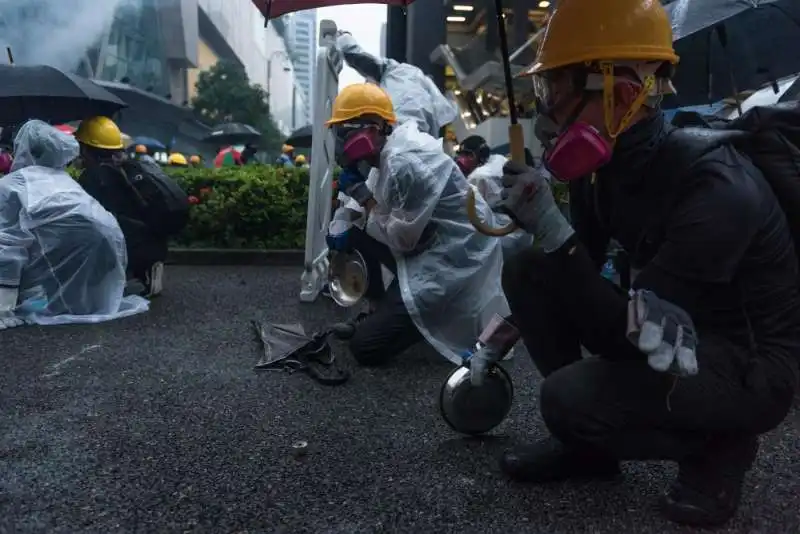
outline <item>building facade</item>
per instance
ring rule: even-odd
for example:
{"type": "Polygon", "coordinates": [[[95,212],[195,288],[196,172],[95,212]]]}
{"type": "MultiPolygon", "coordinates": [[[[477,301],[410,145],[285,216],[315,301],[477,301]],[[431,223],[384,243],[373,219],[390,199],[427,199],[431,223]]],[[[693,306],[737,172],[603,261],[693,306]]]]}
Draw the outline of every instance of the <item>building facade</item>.
{"type": "MultiPolygon", "coordinates": [[[[34,31],[26,32],[32,36],[26,41],[24,28],[12,34],[6,27],[5,35],[16,37],[10,44],[17,50],[37,50],[31,57],[17,54],[26,63],[47,62],[61,68],[73,68],[81,75],[100,80],[123,83],[168,99],[178,105],[189,105],[195,95],[195,84],[199,73],[223,59],[237,62],[245,68],[252,83],[260,85],[269,91],[269,102],[272,115],[281,131],[288,135],[295,126],[309,122],[305,91],[298,88],[283,25],[280,21],[273,21],[265,28],[263,18],[251,0],[126,0],[102,17],[94,16],[88,11],[74,14],[72,27],[59,28],[58,34],[66,36],[47,47],[47,31],[53,32],[55,22],[42,21],[41,13],[37,10],[0,18],[0,31],[5,23],[24,27],[27,19],[34,31]],[[65,48],[71,52],[64,61],[59,60],[58,48],[65,48]],[[79,23],[91,19],[92,25],[79,23]],[[86,36],[90,29],[95,34],[86,36]]],[[[98,7],[89,0],[81,0],[75,4],[85,11],[98,7]]],[[[37,4],[41,0],[31,0],[31,5],[37,4]]]]}
{"type": "Polygon", "coordinates": [[[303,117],[308,121],[302,125],[312,122],[314,75],[317,46],[317,31],[318,23],[316,10],[307,10],[285,16],[284,20],[286,25],[286,39],[290,49],[290,54],[297,82],[302,91],[304,99],[304,110],[303,117]]]}

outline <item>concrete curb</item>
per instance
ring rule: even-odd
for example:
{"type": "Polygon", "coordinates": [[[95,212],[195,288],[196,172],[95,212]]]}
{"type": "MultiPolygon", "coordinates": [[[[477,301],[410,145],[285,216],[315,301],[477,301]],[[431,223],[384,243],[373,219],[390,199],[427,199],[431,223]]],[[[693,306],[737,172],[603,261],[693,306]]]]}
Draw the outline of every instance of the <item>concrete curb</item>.
{"type": "Polygon", "coordinates": [[[184,265],[211,266],[218,265],[222,266],[241,265],[288,266],[302,266],[304,262],[304,250],[272,250],[250,249],[214,249],[208,248],[198,249],[174,248],[168,252],[167,264],[184,265]]]}

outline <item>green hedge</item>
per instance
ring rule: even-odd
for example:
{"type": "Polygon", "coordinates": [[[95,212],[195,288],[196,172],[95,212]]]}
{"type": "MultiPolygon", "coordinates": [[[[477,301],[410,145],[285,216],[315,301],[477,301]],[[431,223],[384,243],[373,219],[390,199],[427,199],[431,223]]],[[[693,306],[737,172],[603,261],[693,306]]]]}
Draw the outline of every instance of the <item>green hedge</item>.
{"type": "MultiPolygon", "coordinates": [[[[181,235],[174,240],[174,246],[200,248],[285,249],[302,249],[304,245],[308,190],[308,170],[277,167],[266,165],[250,165],[242,167],[224,167],[219,169],[166,167],[167,172],[174,177],[189,195],[193,205],[190,214],[190,223],[181,235]]],[[[562,198],[565,194],[560,187],[555,196],[562,198]]]]}
{"type": "Polygon", "coordinates": [[[308,171],[304,169],[292,169],[262,165],[250,165],[242,167],[224,167],[220,169],[193,168],[187,169],[168,169],[197,204],[192,206],[190,224],[175,241],[177,246],[266,249],[300,249],[304,246],[308,190],[308,171]]]}

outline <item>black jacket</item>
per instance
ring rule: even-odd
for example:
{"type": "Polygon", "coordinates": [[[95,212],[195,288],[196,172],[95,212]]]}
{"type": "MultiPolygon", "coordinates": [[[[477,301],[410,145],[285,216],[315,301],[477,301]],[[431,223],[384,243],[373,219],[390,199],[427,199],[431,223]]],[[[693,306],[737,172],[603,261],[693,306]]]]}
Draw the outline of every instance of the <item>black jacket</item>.
{"type": "MultiPolygon", "coordinates": [[[[610,239],[615,239],[630,254],[633,265],[642,269],[633,287],[650,289],[662,298],[681,306],[691,314],[702,340],[703,334],[721,335],[754,353],[775,355],[788,362],[786,371],[796,375],[800,343],[800,297],[798,293],[798,265],[792,238],[783,213],[768,183],[750,161],[727,145],[706,153],[688,169],[676,164],[691,147],[683,146],[660,115],[637,125],[619,139],[612,162],[593,177],[579,180],[570,185],[571,217],[578,241],[584,245],[587,269],[600,269],[610,239]]],[[[608,328],[625,329],[626,309],[609,301],[608,328]]]]}
{"type": "Polygon", "coordinates": [[[135,198],[136,193],[123,174],[119,169],[109,164],[87,166],[79,180],[85,191],[93,197],[108,211],[114,215],[118,222],[125,238],[130,270],[136,272],[147,267],[155,261],[162,261],[166,256],[168,243],[166,238],[153,232],[144,221],[146,217],[143,206],[135,198]]]}

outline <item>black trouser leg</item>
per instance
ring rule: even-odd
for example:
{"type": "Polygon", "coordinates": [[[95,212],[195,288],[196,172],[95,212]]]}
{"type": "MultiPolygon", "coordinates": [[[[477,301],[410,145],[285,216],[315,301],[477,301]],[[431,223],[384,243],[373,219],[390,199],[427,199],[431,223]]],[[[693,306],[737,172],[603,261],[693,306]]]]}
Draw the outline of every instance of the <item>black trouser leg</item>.
{"type": "Polygon", "coordinates": [[[541,374],[546,377],[562,367],[581,360],[581,344],[594,354],[606,353],[616,359],[638,359],[642,355],[621,334],[615,335],[597,327],[594,318],[603,313],[625,313],[628,298],[615,286],[597,274],[598,283],[592,290],[599,292],[610,293],[621,308],[614,310],[600,309],[593,303],[592,294],[575,294],[575,283],[564,276],[559,265],[543,252],[531,248],[523,251],[504,262],[502,281],[504,292],[509,304],[514,322],[519,329],[528,351],[541,374]]]}
{"type": "Polygon", "coordinates": [[[567,280],[550,256],[528,251],[505,265],[503,276],[504,288],[514,319],[535,362],[546,378],[541,391],[541,411],[546,424],[554,435],[566,444],[602,451],[621,459],[680,459],[702,450],[711,438],[722,436],[752,436],[772,429],[784,418],[791,404],[791,395],[777,395],[767,387],[747,387],[746,380],[749,364],[747,352],[721,338],[703,336],[698,351],[699,375],[676,380],[673,376],[653,371],[647,364],[646,358],[627,341],[623,332],[603,332],[593,327],[602,313],[620,313],[626,307],[627,297],[620,293],[617,300],[604,298],[615,309],[596,309],[592,292],[616,291],[610,285],[567,280]],[[581,360],[579,350],[580,343],[602,357],[581,360]],[[575,294],[578,287],[586,294],[575,294]]]}
{"type": "Polygon", "coordinates": [[[168,254],[168,240],[162,237],[145,234],[129,234],[125,236],[128,258],[128,271],[129,275],[138,280],[144,280],[149,270],[156,262],[165,262],[168,254]]]}
{"type": "Polygon", "coordinates": [[[396,263],[393,255],[390,249],[385,245],[372,238],[363,231],[357,228],[352,228],[349,239],[351,246],[360,252],[366,263],[369,280],[367,291],[365,296],[372,301],[380,300],[384,296],[385,292],[383,282],[382,265],[396,275],[396,263]]]}
{"type": "Polygon", "coordinates": [[[377,304],[376,310],[358,324],[355,334],[350,342],[350,349],[355,359],[362,365],[372,366],[385,364],[392,358],[422,340],[423,337],[411,319],[401,296],[398,282],[396,278],[389,286],[384,296],[377,304]]]}
{"type": "Polygon", "coordinates": [[[373,366],[385,364],[392,358],[423,339],[408,313],[400,292],[398,280],[394,279],[387,289],[384,289],[381,265],[387,267],[396,277],[397,271],[395,259],[389,248],[358,229],[353,229],[350,239],[351,245],[362,254],[367,265],[369,284],[366,296],[376,308],[373,312],[357,324],[355,333],[350,342],[350,349],[355,359],[362,365],[373,366]]]}

